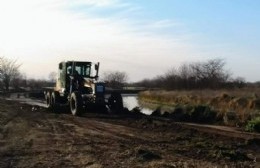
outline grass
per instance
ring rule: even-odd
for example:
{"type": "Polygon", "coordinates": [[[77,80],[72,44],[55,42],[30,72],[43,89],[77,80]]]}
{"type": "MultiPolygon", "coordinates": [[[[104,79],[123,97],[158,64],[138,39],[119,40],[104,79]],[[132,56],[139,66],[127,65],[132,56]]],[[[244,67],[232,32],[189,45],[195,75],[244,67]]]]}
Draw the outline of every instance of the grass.
{"type": "Polygon", "coordinates": [[[253,132],[259,132],[260,134],[260,117],[257,117],[253,119],[248,122],[246,126],[246,131],[253,132]]]}
{"type": "Polygon", "coordinates": [[[197,121],[204,121],[213,120],[212,117],[216,121],[222,120],[225,125],[238,126],[245,126],[248,121],[257,117],[260,117],[260,88],[243,88],[245,89],[223,90],[203,90],[181,91],[167,91],[163,90],[157,91],[144,91],[139,94],[139,101],[142,102],[153,104],[154,107],[156,103],[160,109],[165,109],[164,107],[168,107],[166,109],[172,109],[170,110],[164,110],[166,115],[170,115],[173,113],[178,114],[181,118],[180,114],[186,115],[188,114],[191,119],[197,121]]]}

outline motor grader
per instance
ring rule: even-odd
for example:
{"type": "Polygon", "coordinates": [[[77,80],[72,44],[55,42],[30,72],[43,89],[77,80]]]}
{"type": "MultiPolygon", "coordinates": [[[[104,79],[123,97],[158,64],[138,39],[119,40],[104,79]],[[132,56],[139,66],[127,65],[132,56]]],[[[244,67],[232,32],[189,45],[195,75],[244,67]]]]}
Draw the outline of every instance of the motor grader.
{"type": "Polygon", "coordinates": [[[101,109],[107,109],[113,112],[118,112],[122,111],[123,107],[123,103],[121,94],[117,92],[111,92],[110,95],[107,94],[105,84],[104,82],[98,82],[98,76],[100,63],[96,63],[88,62],[70,61],[59,63],[58,73],[57,77],[56,86],[52,89],[45,90],[45,96],[47,107],[53,111],[58,112],[62,106],[66,106],[70,108],[70,110],[73,115],[79,115],[83,112],[87,110],[89,106],[101,109]]]}

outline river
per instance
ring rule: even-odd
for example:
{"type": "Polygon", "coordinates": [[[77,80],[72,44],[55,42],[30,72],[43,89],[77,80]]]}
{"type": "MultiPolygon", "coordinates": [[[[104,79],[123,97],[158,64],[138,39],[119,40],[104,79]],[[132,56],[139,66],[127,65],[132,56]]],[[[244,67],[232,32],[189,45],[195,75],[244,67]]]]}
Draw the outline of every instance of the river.
{"type": "MultiPolygon", "coordinates": [[[[124,107],[129,108],[127,109],[131,110],[136,107],[139,107],[142,113],[147,114],[145,115],[149,115],[154,111],[150,109],[145,107],[142,107],[142,105],[140,105],[138,101],[138,97],[137,94],[124,94],[122,95],[124,107]]],[[[43,107],[47,107],[45,101],[44,101],[40,99],[32,99],[26,96],[26,94],[20,94],[14,93],[16,94],[11,94],[11,96],[7,99],[12,100],[14,100],[33,105],[35,105],[43,107]]]]}
{"type": "Polygon", "coordinates": [[[122,97],[123,97],[123,101],[124,107],[129,108],[127,109],[131,110],[136,107],[139,107],[142,113],[147,114],[145,115],[149,115],[154,111],[150,109],[142,106],[143,105],[140,105],[138,101],[138,97],[137,94],[123,94],[122,97]]]}

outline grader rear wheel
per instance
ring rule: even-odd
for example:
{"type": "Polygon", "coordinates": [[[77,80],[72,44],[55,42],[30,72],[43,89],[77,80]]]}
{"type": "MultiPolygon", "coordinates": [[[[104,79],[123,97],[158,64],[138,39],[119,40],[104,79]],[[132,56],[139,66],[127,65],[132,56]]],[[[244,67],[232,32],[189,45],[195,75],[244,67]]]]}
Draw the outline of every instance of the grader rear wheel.
{"type": "Polygon", "coordinates": [[[52,93],[48,92],[46,94],[46,104],[48,109],[51,109],[52,107],[51,94],[52,93]]]}
{"type": "Polygon", "coordinates": [[[55,91],[53,93],[52,91],[51,98],[51,104],[53,112],[57,113],[59,111],[60,107],[60,97],[59,92],[55,91]]]}

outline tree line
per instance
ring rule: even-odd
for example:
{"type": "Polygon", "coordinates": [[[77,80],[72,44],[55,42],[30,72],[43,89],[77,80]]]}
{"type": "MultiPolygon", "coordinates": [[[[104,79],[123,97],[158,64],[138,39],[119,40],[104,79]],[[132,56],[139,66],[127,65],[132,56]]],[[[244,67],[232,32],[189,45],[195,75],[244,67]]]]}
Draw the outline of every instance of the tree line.
{"type": "Polygon", "coordinates": [[[1,58],[0,56],[0,90],[7,91],[11,90],[9,89],[11,88],[17,91],[20,90],[21,90],[21,88],[40,89],[43,87],[51,86],[55,85],[54,84],[53,80],[35,79],[27,79],[25,74],[23,74],[20,72],[20,68],[22,64],[19,64],[17,60],[13,59],[10,59],[2,56],[1,58]]]}
{"type": "Polygon", "coordinates": [[[181,90],[204,89],[214,89],[227,88],[242,87],[246,86],[246,82],[244,78],[241,77],[233,78],[230,72],[225,69],[225,61],[222,59],[215,58],[217,59],[211,59],[206,61],[186,63],[182,64],[179,68],[173,68],[164,74],[156,77],[152,79],[145,79],[139,82],[135,83],[136,86],[142,86],[148,88],[161,88],[169,90],[181,90]]]}
{"type": "MultiPolygon", "coordinates": [[[[239,88],[247,86],[254,87],[260,87],[260,82],[252,83],[247,83],[244,78],[241,77],[233,78],[231,73],[225,69],[226,62],[222,59],[217,58],[204,61],[187,63],[182,64],[179,68],[173,68],[169,70],[164,74],[151,79],[145,79],[135,83],[127,83],[128,79],[128,76],[126,72],[118,71],[108,71],[102,74],[101,80],[106,82],[108,87],[117,88],[121,88],[126,85],[131,86],[143,87],[150,88],[157,88],[171,90],[181,90],[204,89],[209,89],[232,88],[239,88]]],[[[0,57],[0,90],[9,91],[10,86],[17,90],[23,87],[33,89],[40,89],[43,87],[49,87],[55,85],[55,79],[58,74],[54,72],[50,72],[49,76],[49,80],[39,79],[27,79],[25,75],[20,73],[19,69],[21,65],[15,60],[9,59],[5,57],[0,57]]]]}

